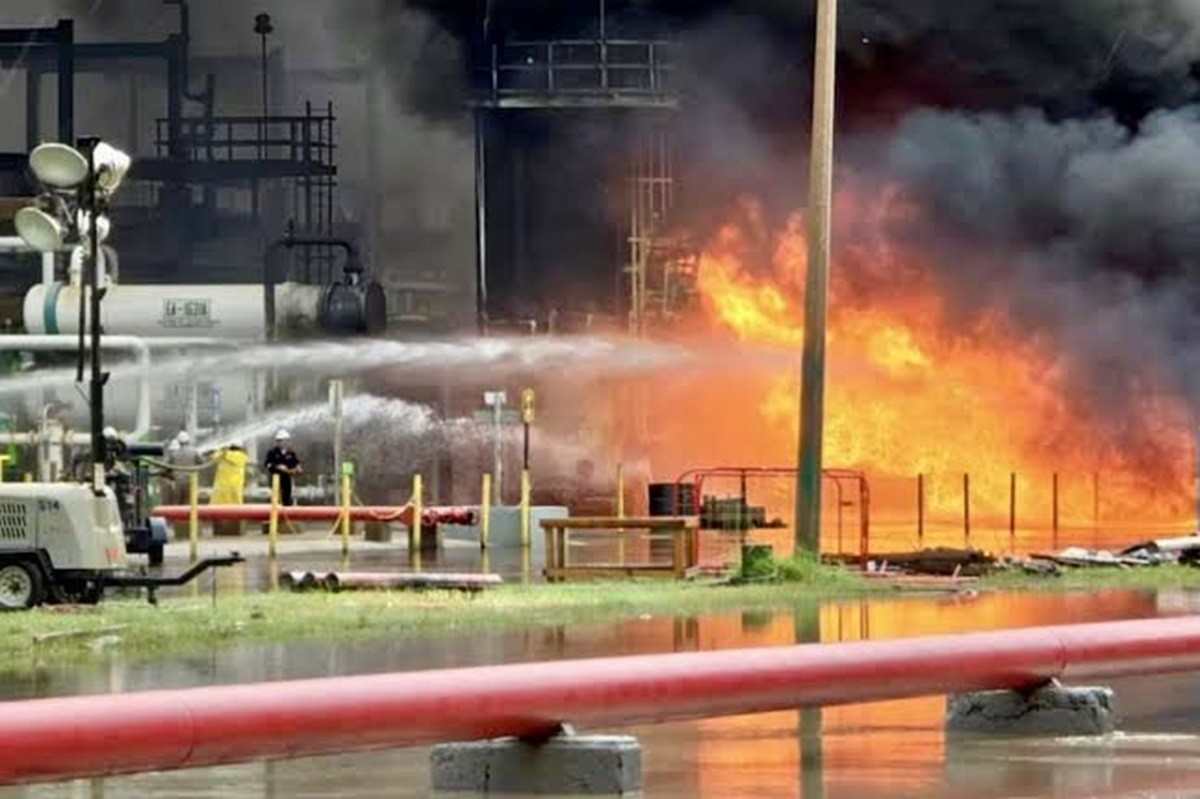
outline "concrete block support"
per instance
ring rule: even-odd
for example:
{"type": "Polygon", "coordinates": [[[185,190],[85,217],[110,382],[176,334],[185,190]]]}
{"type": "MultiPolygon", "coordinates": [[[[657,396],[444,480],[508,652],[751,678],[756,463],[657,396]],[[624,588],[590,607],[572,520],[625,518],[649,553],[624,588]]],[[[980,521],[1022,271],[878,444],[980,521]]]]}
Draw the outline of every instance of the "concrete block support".
{"type": "Polygon", "coordinates": [[[620,796],[641,792],[641,747],[637,739],[629,736],[585,736],[563,735],[542,743],[529,743],[513,738],[440,745],[431,752],[432,784],[435,791],[461,793],[546,795],[595,795],[620,796]]]}
{"type": "Polygon", "coordinates": [[[946,725],[947,732],[1023,736],[1100,736],[1114,732],[1113,692],[1106,687],[1066,687],[1051,685],[1028,694],[1011,691],[990,691],[953,696],[948,699],[946,725]]]}

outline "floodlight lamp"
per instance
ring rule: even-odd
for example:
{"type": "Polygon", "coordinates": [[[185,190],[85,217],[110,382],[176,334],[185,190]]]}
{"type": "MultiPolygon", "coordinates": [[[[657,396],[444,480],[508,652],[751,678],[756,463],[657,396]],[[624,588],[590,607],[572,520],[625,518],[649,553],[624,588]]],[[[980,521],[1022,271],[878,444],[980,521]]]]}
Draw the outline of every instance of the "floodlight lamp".
{"type": "Polygon", "coordinates": [[[110,195],[116,192],[132,164],[131,156],[101,141],[95,145],[92,154],[97,176],[97,187],[106,195],[110,195]]]}
{"type": "Polygon", "coordinates": [[[18,234],[31,248],[44,253],[57,252],[63,248],[65,233],[62,223],[55,217],[39,208],[32,206],[20,209],[14,217],[14,223],[18,234]]]}
{"type": "Polygon", "coordinates": [[[89,168],[87,160],[79,151],[69,145],[58,143],[46,143],[38,146],[31,152],[29,160],[31,169],[38,180],[50,187],[62,189],[74,188],[86,180],[89,168]]]}

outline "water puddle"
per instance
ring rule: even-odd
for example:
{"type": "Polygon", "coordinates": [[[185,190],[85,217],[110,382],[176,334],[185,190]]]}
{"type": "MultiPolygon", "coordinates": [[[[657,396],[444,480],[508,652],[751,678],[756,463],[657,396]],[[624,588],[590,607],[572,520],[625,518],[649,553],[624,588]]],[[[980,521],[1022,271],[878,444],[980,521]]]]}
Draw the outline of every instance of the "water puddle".
{"type": "MultiPolygon", "coordinates": [[[[1123,734],[1102,742],[1081,740],[954,742],[942,735],[943,698],[929,698],[660,726],[634,730],[645,746],[646,797],[811,797],[834,796],[960,797],[1071,796],[1180,796],[1200,783],[1200,677],[1184,676],[1115,681],[1123,734]]],[[[692,618],[647,615],[619,622],[362,642],[310,642],[252,645],[147,663],[125,663],[116,652],[106,663],[45,669],[33,679],[4,685],[5,697],[125,691],[611,655],[780,646],[801,642],[880,639],[1048,624],[1144,618],[1185,613],[1195,607],[1195,595],[1107,591],[1099,594],[995,595],[889,599],[812,604],[775,612],[722,613],[692,618]]],[[[0,790],[0,798],[116,795],[124,797],[267,796],[428,797],[427,751],[413,750],[142,776],[100,782],[0,790]]]]}

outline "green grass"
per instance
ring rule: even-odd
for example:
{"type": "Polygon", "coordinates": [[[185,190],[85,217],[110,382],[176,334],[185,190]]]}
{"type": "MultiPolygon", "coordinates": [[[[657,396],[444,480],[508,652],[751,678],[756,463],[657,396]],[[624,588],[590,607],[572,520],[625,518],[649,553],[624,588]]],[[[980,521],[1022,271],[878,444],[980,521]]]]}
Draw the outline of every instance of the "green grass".
{"type": "Polygon", "coordinates": [[[807,582],[732,586],[707,583],[636,582],[596,584],[505,586],[474,596],[445,592],[409,593],[281,593],[218,597],[215,608],[210,598],[164,599],[157,608],[134,600],[109,600],[94,608],[46,609],[0,615],[0,650],[7,654],[0,673],[21,674],[45,666],[114,651],[128,657],[145,658],[256,641],[340,640],[468,632],[477,628],[500,629],[567,623],[597,622],[646,615],[694,615],[717,612],[775,608],[842,596],[856,596],[882,590],[844,572],[821,566],[807,582]]]}
{"type": "MultiPolygon", "coordinates": [[[[49,666],[82,662],[114,652],[132,660],[207,650],[244,643],[301,641],[307,639],[346,640],[465,633],[484,628],[491,630],[610,621],[647,615],[684,615],[778,609],[816,601],[898,593],[896,588],[884,583],[864,581],[852,572],[821,565],[811,558],[751,558],[732,584],[640,582],[499,587],[475,596],[453,593],[278,593],[219,597],[214,608],[210,597],[164,599],[157,608],[140,601],[112,598],[96,608],[42,609],[29,612],[0,614],[0,649],[5,655],[0,674],[19,677],[49,666]]],[[[1040,577],[1014,572],[991,576],[971,585],[979,591],[1070,591],[1128,589],[1200,588],[1200,569],[1164,565],[1156,568],[1073,570],[1056,577],[1040,577]]]]}

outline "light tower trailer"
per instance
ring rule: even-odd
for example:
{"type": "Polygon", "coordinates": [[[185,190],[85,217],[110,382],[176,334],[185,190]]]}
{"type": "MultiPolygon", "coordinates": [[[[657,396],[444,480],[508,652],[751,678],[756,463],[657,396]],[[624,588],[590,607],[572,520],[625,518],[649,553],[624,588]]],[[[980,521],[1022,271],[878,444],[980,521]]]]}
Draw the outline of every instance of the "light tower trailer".
{"type": "Polygon", "coordinates": [[[117,501],[111,487],[97,493],[91,486],[69,483],[0,483],[0,610],[26,609],[45,604],[98,604],[107,588],[146,588],[153,604],[157,588],[186,584],[208,569],[242,563],[241,555],[204,559],[177,576],[148,576],[130,572],[127,561],[126,538],[117,501]]]}

